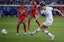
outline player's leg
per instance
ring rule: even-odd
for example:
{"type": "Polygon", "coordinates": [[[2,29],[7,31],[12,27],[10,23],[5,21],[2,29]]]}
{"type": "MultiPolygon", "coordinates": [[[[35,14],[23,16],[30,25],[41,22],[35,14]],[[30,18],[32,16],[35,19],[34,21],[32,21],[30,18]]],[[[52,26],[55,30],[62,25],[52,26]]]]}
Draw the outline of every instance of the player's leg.
{"type": "Polygon", "coordinates": [[[53,41],[55,36],[47,30],[48,27],[44,25],[43,25],[40,27],[42,31],[46,34],[51,37],[51,41],[52,39],[53,41]]]}
{"type": "Polygon", "coordinates": [[[31,15],[28,20],[28,31],[30,28],[30,22],[32,18],[31,15]]]}
{"type": "Polygon", "coordinates": [[[36,22],[38,25],[39,27],[40,25],[40,24],[38,20],[36,20],[36,22]]]}
{"type": "Polygon", "coordinates": [[[19,19],[18,22],[16,30],[16,35],[18,35],[19,29],[21,22],[19,19]]]}
{"type": "Polygon", "coordinates": [[[47,30],[47,26],[43,25],[41,25],[40,28],[39,28],[36,30],[32,32],[27,32],[31,35],[32,35],[40,31],[41,30],[46,34],[51,37],[51,40],[54,40],[54,37],[56,37],[47,30]]]}
{"type": "Polygon", "coordinates": [[[24,34],[28,34],[26,32],[26,25],[24,20],[23,22],[24,30],[24,34]]]}
{"type": "MultiPolygon", "coordinates": [[[[40,24],[38,20],[36,20],[36,22],[38,25],[39,27],[40,25],[40,24]]],[[[35,14],[34,19],[38,17],[38,15],[36,15],[35,14]]]]}
{"type": "Polygon", "coordinates": [[[41,25],[40,28],[39,28],[33,32],[28,33],[32,35],[40,31],[41,30],[46,34],[51,37],[51,40],[54,40],[54,37],[56,37],[47,30],[48,26],[52,24],[52,22],[48,24],[48,22],[43,22],[45,23],[41,25]]]}

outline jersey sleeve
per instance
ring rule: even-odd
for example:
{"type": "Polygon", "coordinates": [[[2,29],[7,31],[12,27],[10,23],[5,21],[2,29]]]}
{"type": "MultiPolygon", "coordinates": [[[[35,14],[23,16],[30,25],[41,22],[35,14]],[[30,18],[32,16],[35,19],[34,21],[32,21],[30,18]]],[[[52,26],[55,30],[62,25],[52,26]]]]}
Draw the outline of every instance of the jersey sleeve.
{"type": "Polygon", "coordinates": [[[44,10],[40,10],[42,11],[39,13],[44,14],[44,10]]]}
{"type": "Polygon", "coordinates": [[[49,7],[49,10],[53,10],[53,8],[51,7],[49,7]]]}
{"type": "Polygon", "coordinates": [[[16,13],[20,14],[20,9],[17,9],[18,12],[16,13]]]}
{"type": "Polygon", "coordinates": [[[23,12],[23,14],[27,14],[28,12],[28,10],[26,8],[23,12]]]}

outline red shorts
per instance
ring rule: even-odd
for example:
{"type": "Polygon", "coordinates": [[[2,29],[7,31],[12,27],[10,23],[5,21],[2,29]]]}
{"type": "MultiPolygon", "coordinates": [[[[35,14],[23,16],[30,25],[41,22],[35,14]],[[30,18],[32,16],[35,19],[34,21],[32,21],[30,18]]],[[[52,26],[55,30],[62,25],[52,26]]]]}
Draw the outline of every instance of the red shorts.
{"type": "Polygon", "coordinates": [[[21,21],[26,21],[26,17],[19,17],[18,20],[21,21]]]}
{"type": "Polygon", "coordinates": [[[30,17],[34,17],[34,18],[38,17],[38,13],[36,12],[31,12],[30,15],[30,17]]]}

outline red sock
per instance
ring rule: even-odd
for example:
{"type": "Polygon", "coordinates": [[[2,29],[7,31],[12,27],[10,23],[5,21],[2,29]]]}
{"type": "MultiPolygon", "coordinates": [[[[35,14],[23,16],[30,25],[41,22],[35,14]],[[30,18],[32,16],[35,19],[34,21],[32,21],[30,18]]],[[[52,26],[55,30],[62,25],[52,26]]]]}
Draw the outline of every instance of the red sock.
{"type": "Polygon", "coordinates": [[[36,23],[38,24],[39,27],[40,25],[40,24],[36,19],[36,23]]]}
{"type": "Polygon", "coordinates": [[[20,24],[18,24],[17,27],[17,34],[19,32],[19,28],[20,24]]]}
{"type": "Polygon", "coordinates": [[[28,21],[28,29],[30,29],[30,18],[28,21]]]}
{"type": "Polygon", "coordinates": [[[23,23],[24,27],[24,32],[26,32],[26,24],[23,23]]]}

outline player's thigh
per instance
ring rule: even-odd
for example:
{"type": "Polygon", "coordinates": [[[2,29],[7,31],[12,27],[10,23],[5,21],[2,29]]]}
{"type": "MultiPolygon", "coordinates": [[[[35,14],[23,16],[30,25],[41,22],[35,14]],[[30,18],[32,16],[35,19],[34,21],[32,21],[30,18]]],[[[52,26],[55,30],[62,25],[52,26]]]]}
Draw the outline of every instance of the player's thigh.
{"type": "Polygon", "coordinates": [[[26,20],[24,20],[21,22],[25,24],[26,22],[26,20]]]}
{"type": "Polygon", "coordinates": [[[31,20],[33,18],[32,14],[31,16],[30,14],[28,19],[31,20]]]}
{"type": "Polygon", "coordinates": [[[34,19],[38,17],[37,13],[35,16],[34,14],[34,19]]]}
{"type": "Polygon", "coordinates": [[[46,21],[39,27],[44,30],[47,29],[51,24],[52,26],[52,21],[50,22],[51,21],[46,21]]]}
{"type": "Polygon", "coordinates": [[[18,20],[18,24],[21,24],[22,22],[23,21],[18,20]]]}
{"type": "Polygon", "coordinates": [[[32,11],[29,16],[32,17],[34,17],[34,13],[32,11]]]}
{"type": "Polygon", "coordinates": [[[21,24],[23,20],[19,18],[18,20],[18,24],[21,24]]]}

